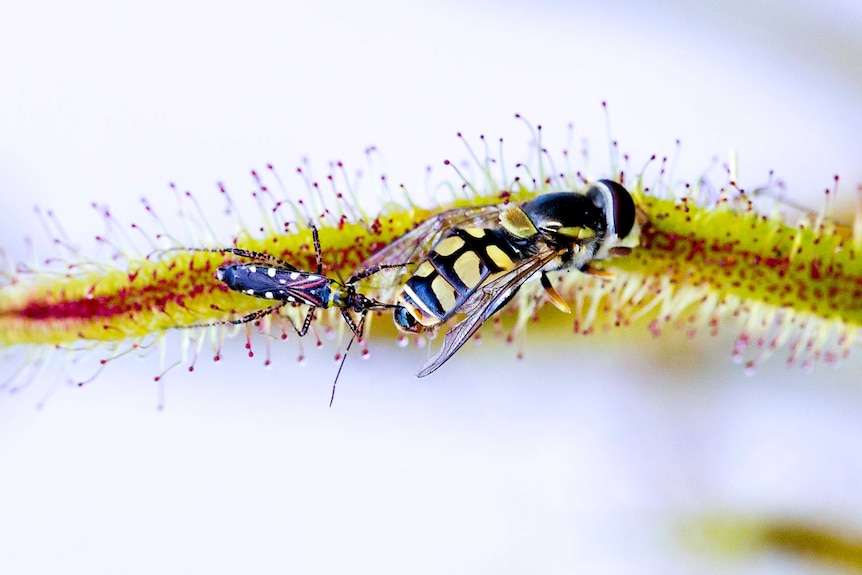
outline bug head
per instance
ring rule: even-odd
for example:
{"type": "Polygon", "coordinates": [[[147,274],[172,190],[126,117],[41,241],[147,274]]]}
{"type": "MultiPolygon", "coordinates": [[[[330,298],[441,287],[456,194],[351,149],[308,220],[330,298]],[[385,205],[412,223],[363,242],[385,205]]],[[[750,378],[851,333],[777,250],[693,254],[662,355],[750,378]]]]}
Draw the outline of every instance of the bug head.
{"type": "Polygon", "coordinates": [[[352,286],[348,286],[349,293],[347,299],[348,306],[355,312],[359,313],[363,313],[369,310],[388,306],[367,297],[362,294],[356,293],[352,286]]]}

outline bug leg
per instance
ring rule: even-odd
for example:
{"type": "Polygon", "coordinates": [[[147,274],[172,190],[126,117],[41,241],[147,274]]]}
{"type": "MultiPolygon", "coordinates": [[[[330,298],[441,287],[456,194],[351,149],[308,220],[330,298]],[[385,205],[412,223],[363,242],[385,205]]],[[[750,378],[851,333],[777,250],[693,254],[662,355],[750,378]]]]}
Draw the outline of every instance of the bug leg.
{"type": "Polygon", "coordinates": [[[360,320],[357,325],[356,335],[360,340],[363,338],[365,323],[367,315],[367,309],[361,313],[360,320]]]}
{"type": "Polygon", "coordinates": [[[313,242],[316,256],[317,274],[322,275],[323,264],[322,257],[322,251],[320,242],[319,238],[319,234],[316,226],[309,222],[312,233],[313,242]]]}
{"type": "Polygon", "coordinates": [[[375,274],[384,269],[391,269],[404,267],[414,265],[411,261],[407,263],[397,264],[379,264],[354,274],[347,280],[346,284],[351,284],[375,274]]]}
{"type": "Polygon", "coordinates": [[[293,270],[297,269],[294,266],[280,259],[268,254],[239,248],[219,248],[221,249],[203,250],[219,253],[228,253],[251,260],[255,263],[262,263],[293,270]]]}
{"type": "Polygon", "coordinates": [[[346,308],[340,308],[341,313],[346,322],[351,330],[355,336],[361,337],[361,330],[364,326],[364,322],[365,312],[362,313],[362,319],[358,326],[354,319],[350,315],[346,308]]]}
{"type": "Polygon", "coordinates": [[[273,313],[288,303],[285,301],[264,309],[253,312],[236,320],[229,320],[194,326],[189,327],[204,327],[218,325],[240,325],[255,321],[273,313]]]}
{"type": "Polygon", "coordinates": [[[291,325],[293,326],[299,337],[304,337],[307,333],[309,329],[311,324],[315,317],[315,308],[311,307],[303,322],[301,329],[297,329],[291,319],[291,325]]]}

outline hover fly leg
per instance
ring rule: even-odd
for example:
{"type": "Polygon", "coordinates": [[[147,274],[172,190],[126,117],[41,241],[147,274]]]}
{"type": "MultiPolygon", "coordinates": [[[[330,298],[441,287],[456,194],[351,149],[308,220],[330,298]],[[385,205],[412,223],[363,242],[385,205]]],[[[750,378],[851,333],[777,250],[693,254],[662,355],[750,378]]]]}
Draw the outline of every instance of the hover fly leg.
{"type": "Polygon", "coordinates": [[[591,267],[589,264],[586,264],[580,268],[580,271],[589,275],[599,278],[603,280],[611,280],[617,277],[615,273],[606,270],[602,270],[591,267]]]}
{"type": "Polygon", "coordinates": [[[546,273],[542,271],[540,279],[541,284],[552,304],[564,313],[571,314],[571,310],[569,306],[558,293],[552,285],[546,273]]]}

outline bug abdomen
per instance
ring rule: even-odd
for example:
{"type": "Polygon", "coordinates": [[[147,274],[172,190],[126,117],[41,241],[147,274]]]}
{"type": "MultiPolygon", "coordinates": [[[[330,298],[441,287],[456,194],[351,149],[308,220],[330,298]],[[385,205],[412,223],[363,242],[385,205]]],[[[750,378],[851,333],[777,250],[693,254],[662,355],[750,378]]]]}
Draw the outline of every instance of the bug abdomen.
{"type": "Polygon", "coordinates": [[[330,302],[330,279],[318,274],[253,264],[235,264],[219,269],[218,278],[234,290],[255,297],[278,301],[285,301],[323,308],[328,307],[330,302]]]}

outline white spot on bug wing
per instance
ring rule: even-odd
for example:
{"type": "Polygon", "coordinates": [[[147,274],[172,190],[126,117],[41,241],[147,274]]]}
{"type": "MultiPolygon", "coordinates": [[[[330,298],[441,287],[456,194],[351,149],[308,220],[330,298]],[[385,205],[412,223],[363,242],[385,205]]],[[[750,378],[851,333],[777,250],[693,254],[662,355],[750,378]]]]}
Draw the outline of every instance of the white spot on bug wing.
{"type": "Polygon", "coordinates": [[[257,267],[253,265],[252,265],[248,267],[250,273],[256,273],[257,271],[257,267]]]}
{"type": "Polygon", "coordinates": [[[248,289],[243,293],[246,293],[248,295],[254,295],[254,290],[252,289],[248,289]]]}
{"type": "Polygon", "coordinates": [[[291,280],[297,280],[299,277],[299,273],[297,272],[292,272],[289,277],[290,277],[291,280]]]}
{"type": "Polygon", "coordinates": [[[264,293],[264,296],[268,299],[273,299],[273,293],[270,291],[268,291],[264,293]]]}
{"type": "Polygon", "coordinates": [[[282,278],[279,281],[280,284],[286,284],[287,282],[288,281],[282,278]]]}
{"type": "Polygon", "coordinates": [[[275,277],[276,273],[277,273],[275,268],[269,268],[267,271],[267,275],[271,278],[275,277]]]}

